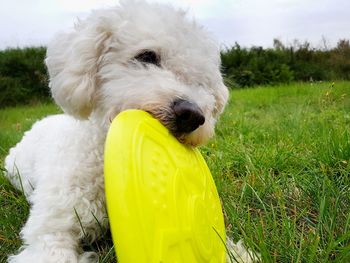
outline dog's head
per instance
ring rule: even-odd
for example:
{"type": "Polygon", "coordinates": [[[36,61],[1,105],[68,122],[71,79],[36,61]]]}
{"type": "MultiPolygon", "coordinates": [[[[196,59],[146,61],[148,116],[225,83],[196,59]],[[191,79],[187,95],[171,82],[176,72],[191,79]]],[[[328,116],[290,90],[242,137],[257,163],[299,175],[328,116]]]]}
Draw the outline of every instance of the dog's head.
{"type": "Polygon", "coordinates": [[[54,98],[64,111],[80,119],[95,118],[107,124],[119,112],[128,109],[141,109],[149,112],[158,119],[183,143],[194,145],[202,144],[213,135],[215,122],[226,104],[228,93],[220,73],[220,56],[219,49],[206,30],[187,18],[185,12],[166,5],[148,3],[141,1],[126,1],[116,8],[95,11],[86,19],[79,22],[71,33],[57,35],[48,48],[46,62],[50,76],[50,87],[54,98]]]}

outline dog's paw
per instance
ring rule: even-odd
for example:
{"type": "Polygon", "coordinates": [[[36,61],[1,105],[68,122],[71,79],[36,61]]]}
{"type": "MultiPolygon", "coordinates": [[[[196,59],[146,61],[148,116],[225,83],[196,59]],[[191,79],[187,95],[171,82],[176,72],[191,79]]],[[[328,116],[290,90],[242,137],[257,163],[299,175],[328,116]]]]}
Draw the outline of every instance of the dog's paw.
{"type": "MultiPolygon", "coordinates": [[[[28,246],[23,249],[19,254],[10,256],[8,259],[8,263],[78,263],[78,257],[76,251],[71,249],[48,249],[50,250],[44,249],[40,249],[36,247],[28,246]]],[[[86,262],[88,261],[83,261],[86,262]]]]}
{"type": "Polygon", "coordinates": [[[83,253],[79,256],[78,263],[97,263],[99,261],[99,257],[98,257],[97,253],[93,252],[85,252],[83,253]]]}
{"type": "Polygon", "coordinates": [[[250,248],[246,248],[242,240],[240,240],[236,243],[234,243],[228,236],[226,240],[227,242],[227,250],[228,250],[226,263],[231,263],[235,262],[242,263],[249,263],[260,262],[261,258],[260,254],[251,250],[250,248]]]}

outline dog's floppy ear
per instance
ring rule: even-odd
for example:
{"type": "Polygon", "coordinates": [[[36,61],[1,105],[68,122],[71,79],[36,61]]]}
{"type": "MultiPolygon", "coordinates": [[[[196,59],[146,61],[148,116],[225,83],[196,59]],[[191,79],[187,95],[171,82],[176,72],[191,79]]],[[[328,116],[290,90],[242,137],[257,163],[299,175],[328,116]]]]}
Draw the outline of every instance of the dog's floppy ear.
{"type": "Polygon", "coordinates": [[[50,78],[50,87],[52,95],[57,104],[67,113],[81,119],[87,118],[93,109],[94,97],[97,87],[97,82],[96,77],[98,69],[99,58],[105,52],[108,41],[111,37],[111,32],[109,29],[109,24],[103,16],[94,15],[89,16],[86,21],[80,21],[75,27],[74,31],[70,33],[62,33],[57,35],[48,47],[46,60],[45,60],[48,70],[50,78]]]}

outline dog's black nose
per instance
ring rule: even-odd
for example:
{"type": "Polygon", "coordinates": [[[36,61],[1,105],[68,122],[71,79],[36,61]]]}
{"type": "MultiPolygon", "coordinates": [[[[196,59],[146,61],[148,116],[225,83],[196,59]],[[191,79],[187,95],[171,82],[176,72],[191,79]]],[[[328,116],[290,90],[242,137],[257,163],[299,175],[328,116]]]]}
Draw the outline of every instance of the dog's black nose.
{"type": "Polygon", "coordinates": [[[174,101],[173,105],[173,109],[175,116],[176,133],[189,133],[197,129],[199,126],[204,124],[205,120],[205,118],[201,110],[197,105],[186,100],[179,99],[179,100],[174,101]]]}

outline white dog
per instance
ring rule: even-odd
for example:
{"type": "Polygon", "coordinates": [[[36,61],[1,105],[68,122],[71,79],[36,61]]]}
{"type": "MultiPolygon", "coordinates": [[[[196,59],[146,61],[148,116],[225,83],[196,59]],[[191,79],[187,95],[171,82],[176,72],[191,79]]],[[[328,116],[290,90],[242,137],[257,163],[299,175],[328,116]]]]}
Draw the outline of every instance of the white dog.
{"type": "Polygon", "coordinates": [[[21,236],[24,244],[18,255],[9,257],[10,263],[53,263],[96,262],[96,254],[82,251],[79,241],[87,236],[93,242],[101,233],[97,220],[102,227],[108,228],[108,220],[106,215],[103,170],[103,156],[105,137],[111,120],[121,111],[128,109],[141,109],[149,112],[158,119],[184,144],[199,145],[207,141],[214,134],[214,126],[227,101],[228,93],[220,73],[220,55],[218,47],[203,28],[187,18],[184,12],[165,5],[147,3],[140,1],[124,1],[116,8],[95,11],[86,19],[77,24],[73,32],[65,34],[59,34],[48,47],[46,62],[49,71],[52,96],[66,113],[48,117],[34,124],[31,130],[25,134],[21,142],[11,149],[5,161],[7,176],[18,189],[23,190],[31,205],[29,218],[21,232],[21,236]],[[85,232],[84,234],[77,219],[78,214],[85,232]]]}

